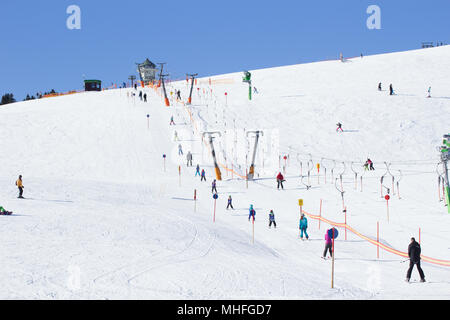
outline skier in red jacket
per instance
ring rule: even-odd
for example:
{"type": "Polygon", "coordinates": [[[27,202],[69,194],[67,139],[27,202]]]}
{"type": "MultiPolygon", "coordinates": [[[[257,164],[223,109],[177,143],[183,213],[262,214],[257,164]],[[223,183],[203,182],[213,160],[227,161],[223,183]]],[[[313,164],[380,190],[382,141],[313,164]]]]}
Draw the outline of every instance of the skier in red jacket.
{"type": "Polygon", "coordinates": [[[281,188],[284,189],[283,184],[284,180],[285,182],[283,175],[281,173],[280,171],[276,178],[277,180],[277,188],[278,190],[281,184],[281,188]]]}

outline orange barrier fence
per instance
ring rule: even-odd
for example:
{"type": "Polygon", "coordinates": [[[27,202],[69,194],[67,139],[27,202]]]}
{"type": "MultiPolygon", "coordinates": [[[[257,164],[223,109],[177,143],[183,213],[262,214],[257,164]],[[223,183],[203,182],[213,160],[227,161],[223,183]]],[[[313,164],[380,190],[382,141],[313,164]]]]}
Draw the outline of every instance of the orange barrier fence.
{"type": "MultiPolygon", "coordinates": [[[[338,227],[343,228],[350,231],[359,237],[371,243],[384,250],[394,254],[405,258],[409,258],[408,253],[397,250],[386,245],[380,242],[370,238],[360,233],[345,223],[340,223],[332,221],[322,217],[321,215],[314,215],[303,210],[302,209],[302,213],[305,213],[309,217],[316,220],[322,221],[331,225],[338,227]]],[[[434,264],[450,267],[450,261],[446,260],[435,259],[427,256],[421,255],[422,260],[434,264]]]]}

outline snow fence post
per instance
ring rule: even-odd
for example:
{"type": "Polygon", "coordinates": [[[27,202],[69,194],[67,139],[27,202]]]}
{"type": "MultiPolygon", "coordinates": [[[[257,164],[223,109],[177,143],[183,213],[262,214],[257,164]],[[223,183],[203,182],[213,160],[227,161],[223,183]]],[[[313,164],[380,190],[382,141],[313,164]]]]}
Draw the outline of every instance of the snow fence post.
{"type": "Polygon", "coordinates": [[[216,206],[216,201],[218,197],[218,195],[216,192],[213,196],[214,202],[214,210],[213,219],[213,223],[215,223],[216,206]]]}

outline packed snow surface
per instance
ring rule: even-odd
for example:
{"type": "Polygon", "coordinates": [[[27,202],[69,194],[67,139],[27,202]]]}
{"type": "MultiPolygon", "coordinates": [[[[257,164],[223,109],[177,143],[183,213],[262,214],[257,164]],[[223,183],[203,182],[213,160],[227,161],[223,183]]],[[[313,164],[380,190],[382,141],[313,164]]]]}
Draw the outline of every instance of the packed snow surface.
{"type": "MultiPolygon", "coordinates": [[[[343,208],[347,207],[347,224],[365,236],[376,240],[378,221],[380,242],[405,253],[411,237],[420,238],[423,256],[450,261],[450,216],[442,200],[442,185],[438,186],[439,156],[436,148],[450,128],[450,46],[438,48],[258,70],[252,70],[252,100],[248,100],[248,84],[242,82],[242,72],[197,79],[190,106],[175,100],[174,90],[178,88],[185,103],[191,84],[183,80],[166,85],[171,107],[165,107],[160,88],[120,89],[85,93],[18,103],[0,107],[0,205],[15,213],[11,216],[0,216],[0,299],[450,299],[450,267],[422,262],[427,283],[404,282],[409,262],[404,258],[380,249],[378,259],[376,246],[348,231],[346,240],[343,228],[335,242],[334,288],[331,288],[331,260],[322,259],[325,232],[331,225],[309,218],[308,223],[309,242],[299,239],[299,199],[304,199],[303,210],[336,222],[344,222],[343,208]],[[215,131],[213,142],[219,164],[235,171],[221,169],[215,215],[211,187],[215,174],[207,134],[202,144],[202,133],[215,131]],[[256,155],[254,182],[241,179],[251,163],[256,130],[262,131],[256,155]],[[14,183],[19,174],[23,175],[25,199],[18,199],[14,183]],[[275,177],[280,170],[285,175],[284,190],[277,190],[275,177]],[[206,183],[194,174],[197,163],[206,170],[206,183]],[[255,228],[247,218],[250,203],[256,208],[255,228]],[[274,210],[277,228],[268,229],[268,212],[274,210]],[[368,157],[374,161],[375,171],[364,171],[362,165],[368,157]],[[193,167],[186,167],[186,151],[193,152],[193,167]],[[148,94],[148,103],[141,102],[137,95],[141,89],[148,94]],[[233,199],[234,210],[225,210],[230,194],[233,199]],[[389,188],[391,198],[388,207],[384,196],[389,188]],[[337,122],[342,122],[344,132],[336,132],[337,122]],[[392,83],[396,95],[390,97],[388,87],[392,83]],[[176,125],[168,125],[172,115],[176,125]],[[175,130],[180,141],[174,141],[175,130]],[[383,90],[376,89],[381,81],[383,90]]],[[[420,280],[416,268],[411,280],[420,280]]]]}

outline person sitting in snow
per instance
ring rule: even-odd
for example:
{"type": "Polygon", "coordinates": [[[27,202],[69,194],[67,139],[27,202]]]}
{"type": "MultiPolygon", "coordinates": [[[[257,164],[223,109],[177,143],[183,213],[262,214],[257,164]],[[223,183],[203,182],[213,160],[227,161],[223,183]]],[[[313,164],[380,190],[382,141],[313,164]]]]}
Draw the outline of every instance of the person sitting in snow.
{"type": "Polygon", "coordinates": [[[10,215],[13,213],[9,211],[6,211],[1,205],[0,207],[0,215],[10,215]]]}

